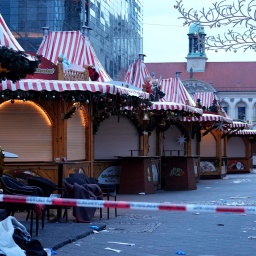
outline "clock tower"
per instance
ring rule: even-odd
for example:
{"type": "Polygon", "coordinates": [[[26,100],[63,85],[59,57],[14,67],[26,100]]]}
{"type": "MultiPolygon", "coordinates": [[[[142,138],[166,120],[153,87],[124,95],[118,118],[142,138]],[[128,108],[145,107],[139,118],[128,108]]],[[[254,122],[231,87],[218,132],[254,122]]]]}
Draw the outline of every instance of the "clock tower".
{"type": "Polygon", "coordinates": [[[190,71],[197,72],[204,72],[205,70],[205,66],[207,59],[205,52],[205,39],[206,33],[205,35],[204,29],[199,22],[192,24],[189,28],[189,32],[188,36],[189,42],[189,52],[186,58],[187,58],[187,72],[192,72],[190,71]]]}

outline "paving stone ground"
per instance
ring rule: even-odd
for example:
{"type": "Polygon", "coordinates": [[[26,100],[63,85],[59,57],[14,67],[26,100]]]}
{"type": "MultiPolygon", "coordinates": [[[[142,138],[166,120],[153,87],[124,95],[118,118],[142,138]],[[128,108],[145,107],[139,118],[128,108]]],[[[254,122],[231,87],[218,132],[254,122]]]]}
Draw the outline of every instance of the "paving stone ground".
{"type": "MultiPolygon", "coordinates": [[[[71,255],[119,255],[142,256],[178,255],[203,256],[244,256],[255,255],[256,247],[256,214],[183,212],[131,210],[118,209],[118,217],[114,218],[114,210],[110,209],[111,216],[108,221],[106,217],[106,209],[103,209],[103,219],[99,219],[98,211],[92,223],[87,224],[75,223],[70,211],[69,223],[46,223],[45,230],[40,230],[38,238],[46,248],[54,248],[58,256],[71,255]],[[100,227],[101,231],[96,233],[89,227],[93,225],[100,227]]],[[[223,179],[200,180],[197,184],[197,189],[188,191],[167,191],[161,190],[149,195],[118,195],[118,200],[133,202],[146,202],[211,205],[246,206],[256,207],[256,172],[245,174],[229,174],[223,179]]]]}

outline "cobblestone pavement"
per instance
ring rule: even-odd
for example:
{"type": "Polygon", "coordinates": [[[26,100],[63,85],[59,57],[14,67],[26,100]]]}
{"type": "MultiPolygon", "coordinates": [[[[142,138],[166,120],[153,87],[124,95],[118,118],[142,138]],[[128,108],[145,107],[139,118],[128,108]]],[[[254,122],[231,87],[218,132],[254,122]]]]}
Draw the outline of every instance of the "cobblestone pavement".
{"type": "MultiPolygon", "coordinates": [[[[244,256],[255,255],[256,247],[256,216],[252,214],[222,213],[184,212],[150,211],[118,209],[118,217],[114,218],[114,210],[110,208],[111,216],[110,220],[104,219],[93,222],[93,225],[106,225],[106,228],[99,232],[92,233],[92,234],[68,244],[56,250],[58,256],[73,255],[121,255],[139,256],[180,255],[203,256],[244,256]]],[[[197,184],[197,190],[185,191],[158,191],[154,194],[146,195],[118,195],[118,200],[123,201],[136,201],[145,202],[193,204],[256,206],[256,172],[246,174],[229,174],[225,179],[220,179],[200,180],[197,184]]]]}

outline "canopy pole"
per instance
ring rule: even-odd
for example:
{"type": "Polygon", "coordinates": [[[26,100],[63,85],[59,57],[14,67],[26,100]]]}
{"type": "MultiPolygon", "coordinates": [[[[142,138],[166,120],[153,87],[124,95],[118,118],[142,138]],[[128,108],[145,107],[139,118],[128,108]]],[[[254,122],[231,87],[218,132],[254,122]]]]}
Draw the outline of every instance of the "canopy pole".
{"type": "Polygon", "coordinates": [[[83,12],[82,19],[82,26],[85,26],[85,0],[82,0],[82,14],[83,12]]]}

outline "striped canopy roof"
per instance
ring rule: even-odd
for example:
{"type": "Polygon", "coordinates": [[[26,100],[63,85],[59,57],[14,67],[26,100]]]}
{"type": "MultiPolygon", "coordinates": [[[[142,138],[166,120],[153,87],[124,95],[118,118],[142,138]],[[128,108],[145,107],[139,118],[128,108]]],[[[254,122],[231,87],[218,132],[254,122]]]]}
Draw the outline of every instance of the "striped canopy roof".
{"type": "Polygon", "coordinates": [[[217,122],[230,123],[230,124],[232,123],[232,119],[217,114],[203,113],[203,115],[199,117],[184,117],[183,116],[182,121],[187,122],[197,122],[195,121],[204,122],[217,122]]]}
{"type": "Polygon", "coordinates": [[[244,129],[245,130],[240,130],[235,133],[237,135],[256,135],[256,130],[244,129]]]}
{"type": "Polygon", "coordinates": [[[232,123],[227,126],[230,128],[244,128],[247,129],[251,127],[249,126],[252,126],[247,123],[239,121],[233,121],[232,123]]]}
{"type": "Polygon", "coordinates": [[[130,65],[124,79],[124,82],[135,86],[142,89],[143,87],[144,81],[146,77],[150,77],[150,74],[143,60],[139,58],[138,58],[134,64],[130,64],[130,65]]]}
{"type": "MultiPolygon", "coordinates": [[[[187,104],[187,103],[191,106],[195,107],[196,105],[192,98],[183,85],[180,79],[181,78],[176,77],[174,78],[164,79],[159,81],[159,83],[161,87],[161,91],[165,93],[165,97],[164,97],[160,100],[163,102],[173,102],[181,104],[187,104]]],[[[145,82],[144,81],[146,77],[150,77],[152,78],[144,62],[141,58],[138,58],[135,63],[136,64],[130,64],[124,80],[125,83],[131,84],[137,87],[142,89],[145,82]]]]}
{"type": "Polygon", "coordinates": [[[14,50],[19,51],[23,51],[24,53],[24,50],[20,45],[11,32],[7,26],[1,14],[0,15],[0,46],[5,46],[14,50]]]}
{"type": "Polygon", "coordinates": [[[182,83],[182,82],[179,77],[175,77],[173,78],[163,79],[161,82],[161,90],[165,93],[165,97],[162,98],[161,101],[171,102],[175,102],[184,104],[188,104],[187,103],[192,106],[195,107],[196,105],[194,101],[182,83]]]}
{"type": "Polygon", "coordinates": [[[127,94],[127,95],[140,97],[144,99],[149,99],[149,94],[142,91],[135,90],[120,86],[113,84],[101,82],[83,81],[68,81],[52,80],[30,79],[24,79],[14,83],[9,80],[3,81],[0,84],[0,91],[8,90],[15,91],[19,90],[26,91],[34,90],[35,91],[55,91],[59,92],[68,91],[72,91],[76,90],[85,91],[98,92],[114,94],[127,94]]]}
{"type": "Polygon", "coordinates": [[[201,115],[203,111],[201,110],[203,109],[195,108],[195,107],[183,104],[174,102],[152,102],[151,110],[177,110],[181,111],[181,110],[185,111],[189,113],[196,113],[201,115]]]}
{"type": "Polygon", "coordinates": [[[48,35],[44,36],[43,40],[37,52],[38,55],[41,55],[55,64],[59,63],[58,62],[58,56],[63,55],[66,57],[70,64],[75,64],[83,67],[85,65],[93,65],[96,69],[99,74],[98,82],[106,82],[112,80],[101,64],[88,38],[79,31],[56,31],[48,33],[48,35]]]}
{"type": "Polygon", "coordinates": [[[196,103],[198,99],[200,99],[200,103],[202,106],[209,107],[212,105],[214,99],[217,99],[215,94],[212,92],[197,92],[193,95],[193,99],[196,103]]]}

